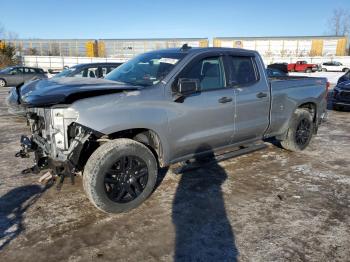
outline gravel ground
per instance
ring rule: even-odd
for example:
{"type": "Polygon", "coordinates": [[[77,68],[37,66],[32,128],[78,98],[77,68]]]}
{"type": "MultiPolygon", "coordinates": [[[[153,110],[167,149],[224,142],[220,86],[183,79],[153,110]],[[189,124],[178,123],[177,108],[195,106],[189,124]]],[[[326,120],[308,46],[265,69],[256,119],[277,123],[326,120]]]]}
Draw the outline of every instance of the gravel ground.
{"type": "Polygon", "coordinates": [[[265,149],[178,175],[169,170],[164,170],[165,176],[157,189],[143,205],[128,213],[116,215],[103,214],[91,205],[83,192],[80,177],[73,186],[67,180],[60,193],[53,187],[46,187],[37,183],[38,175],[22,175],[20,170],[31,165],[33,160],[15,158],[20,134],[28,133],[24,120],[8,115],[4,102],[6,90],[2,89],[0,96],[0,261],[149,261],[340,261],[349,261],[350,253],[350,112],[329,111],[329,121],[323,124],[307,150],[301,153],[292,153],[269,144],[265,149]]]}

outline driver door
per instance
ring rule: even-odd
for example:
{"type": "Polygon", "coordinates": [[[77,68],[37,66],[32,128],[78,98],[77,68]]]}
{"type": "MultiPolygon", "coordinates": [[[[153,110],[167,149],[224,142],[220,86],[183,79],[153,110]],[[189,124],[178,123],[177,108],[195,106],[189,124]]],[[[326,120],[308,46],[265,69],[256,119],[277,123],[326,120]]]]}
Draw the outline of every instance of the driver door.
{"type": "Polygon", "coordinates": [[[16,86],[23,83],[24,82],[23,73],[23,68],[21,67],[16,67],[11,70],[6,78],[7,84],[9,86],[16,86]]]}
{"type": "Polygon", "coordinates": [[[199,83],[201,92],[187,96],[182,102],[172,101],[168,115],[170,136],[172,145],[171,154],[172,152],[171,160],[178,159],[183,157],[204,151],[210,151],[216,148],[228,145],[234,132],[234,92],[232,88],[229,88],[226,82],[226,76],[223,55],[203,57],[197,59],[181,72],[172,85],[176,85],[178,79],[183,78],[196,79],[199,83]]]}

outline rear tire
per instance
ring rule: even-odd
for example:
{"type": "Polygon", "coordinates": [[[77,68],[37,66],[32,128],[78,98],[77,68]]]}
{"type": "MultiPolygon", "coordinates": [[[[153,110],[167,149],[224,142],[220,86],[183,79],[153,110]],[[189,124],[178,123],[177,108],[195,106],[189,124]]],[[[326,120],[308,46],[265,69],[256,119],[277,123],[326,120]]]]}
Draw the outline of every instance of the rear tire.
{"type": "Polygon", "coordinates": [[[293,116],[288,130],[286,139],[281,142],[282,147],[290,151],[301,151],[305,149],[309,144],[311,140],[313,133],[314,128],[314,124],[311,113],[306,109],[300,108],[295,111],[293,116]]]}
{"type": "Polygon", "coordinates": [[[0,87],[6,87],[7,84],[5,80],[4,79],[0,79],[0,87]]]}
{"type": "Polygon", "coordinates": [[[322,72],[327,72],[327,69],[326,68],[322,68],[322,72]]]}
{"type": "Polygon", "coordinates": [[[343,106],[337,105],[333,105],[333,110],[337,111],[341,111],[345,108],[343,106]]]}
{"type": "Polygon", "coordinates": [[[156,159],[152,152],[144,145],[131,139],[126,139],[122,138],[111,141],[100,146],[90,157],[85,167],[83,177],[83,184],[85,192],[92,203],[100,210],[109,213],[119,213],[127,211],[137,207],[147,199],[152,192],[155,186],[157,180],[158,168],[156,159]]]}
{"type": "Polygon", "coordinates": [[[308,67],[305,71],[305,73],[312,73],[312,70],[309,68],[308,67]]]}
{"type": "Polygon", "coordinates": [[[346,73],[347,72],[350,70],[349,68],[344,68],[342,71],[346,73]]]}

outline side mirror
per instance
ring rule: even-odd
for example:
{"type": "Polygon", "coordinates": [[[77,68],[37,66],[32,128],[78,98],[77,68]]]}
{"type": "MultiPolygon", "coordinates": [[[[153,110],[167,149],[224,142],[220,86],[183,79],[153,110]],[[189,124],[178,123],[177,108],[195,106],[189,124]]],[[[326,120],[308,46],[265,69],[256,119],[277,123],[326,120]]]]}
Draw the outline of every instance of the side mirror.
{"type": "Polygon", "coordinates": [[[198,79],[180,78],[178,81],[177,92],[183,95],[188,95],[199,92],[200,90],[200,83],[198,79]]]}

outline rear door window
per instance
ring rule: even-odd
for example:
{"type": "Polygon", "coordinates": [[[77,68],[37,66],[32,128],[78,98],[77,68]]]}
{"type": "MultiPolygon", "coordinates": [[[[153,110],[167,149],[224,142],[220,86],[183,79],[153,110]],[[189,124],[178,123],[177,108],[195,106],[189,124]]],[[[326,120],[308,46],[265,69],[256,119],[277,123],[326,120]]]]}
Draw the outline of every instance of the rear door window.
{"type": "Polygon", "coordinates": [[[230,81],[231,85],[236,86],[240,86],[251,85],[255,83],[259,80],[259,77],[255,62],[254,57],[248,56],[231,56],[229,57],[230,69],[230,81]]]}

